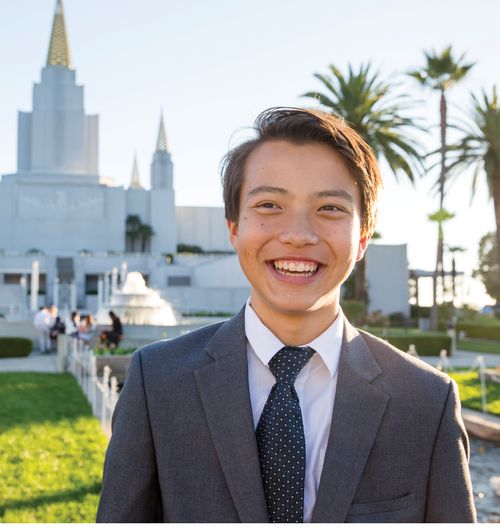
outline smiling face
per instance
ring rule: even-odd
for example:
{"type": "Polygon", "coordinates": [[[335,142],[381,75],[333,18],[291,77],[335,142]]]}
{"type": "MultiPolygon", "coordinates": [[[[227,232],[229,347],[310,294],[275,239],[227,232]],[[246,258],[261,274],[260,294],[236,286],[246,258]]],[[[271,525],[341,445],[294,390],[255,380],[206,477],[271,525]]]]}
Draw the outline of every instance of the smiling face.
{"type": "Polygon", "coordinates": [[[279,336],[276,330],[285,320],[304,321],[314,318],[320,334],[335,319],[338,309],[340,285],[346,280],[357,260],[362,259],[368,239],[360,237],[360,198],[359,191],[342,158],[332,147],[318,143],[297,144],[282,140],[262,142],[250,155],[245,165],[244,180],[240,197],[240,210],[238,222],[228,221],[231,241],[239,257],[241,266],[251,285],[251,305],[265,324],[279,336]]]}

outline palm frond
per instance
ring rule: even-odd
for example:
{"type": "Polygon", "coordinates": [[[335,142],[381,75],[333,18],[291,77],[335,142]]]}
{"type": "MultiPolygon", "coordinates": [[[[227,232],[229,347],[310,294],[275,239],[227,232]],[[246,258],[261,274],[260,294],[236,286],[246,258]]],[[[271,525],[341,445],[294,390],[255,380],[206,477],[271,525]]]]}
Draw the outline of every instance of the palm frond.
{"type": "Polygon", "coordinates": [[[311,97],[318,101],[327,111],[340,115],[364,138],[378,156],[386,159],[395,177],[402,171],[412,181],[423,173],[423,157],[420,143],[411,136],[410,132],[416,130],[425,130],[418,120],[402,114],[411,108],[409,98],[402,94],[394,94],[395,83],[382,80],[378,72],[372,71],[370,63],[361,64],[358,70],[349,64],[345,75],[332,63],[327,75],[317,73],[313,76],[322,83],[327,93],[308,92],[302,97],[311,97]]]}

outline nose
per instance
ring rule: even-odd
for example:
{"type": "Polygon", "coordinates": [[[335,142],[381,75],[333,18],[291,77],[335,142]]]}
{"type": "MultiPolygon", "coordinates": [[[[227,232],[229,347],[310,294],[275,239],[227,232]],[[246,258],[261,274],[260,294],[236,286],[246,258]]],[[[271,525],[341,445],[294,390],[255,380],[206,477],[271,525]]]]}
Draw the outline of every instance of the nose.
{"type": "Polygon", "coordinates": [[[296,247],[301,247],[301,246],[317,244],[319,239],[310,220],[308,219],[307,215],[296,215],[292,217],[288,217],[285,221],[279,237],[280,242],[284,244],[289,244],[296,247]]]}

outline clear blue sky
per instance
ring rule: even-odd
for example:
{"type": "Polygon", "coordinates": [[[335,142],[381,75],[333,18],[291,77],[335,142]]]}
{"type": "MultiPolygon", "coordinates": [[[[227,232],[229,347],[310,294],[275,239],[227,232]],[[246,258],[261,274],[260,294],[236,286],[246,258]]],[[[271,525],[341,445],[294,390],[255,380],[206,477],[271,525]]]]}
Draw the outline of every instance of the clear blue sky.
{"type": "MultiPolygon", "coordinates": [[[[449,93],[452,118],[467,108],[470,91],[500,83],[498,22],[500,18],[499,0],[422,0],[418,3],[405,0],[355,1],[348,3],[331,0],[258,0],[248,1],[220,0],[205,2],[198,0],[63,0],[72,58],[78,82],[85,86],[86,112],[100,115],[100,174],[114,178],[119,184],[128,184],[136,149],[142,182],[148,186],[150,158],[154,149],[160,112],[163,107],[170,152],[174,159],[177,203],[181,205],[222,205],[217,164],[229,146],[234,132],[250,125],[261,110],[274,105],[312,106],[309,100],[298,97],[306,91],[321,88],[312,73],[325,71],[330,62],[344,70],[349,62],[356,67],[369,60],[386,78],[399,79],[399,74],[424,63],[422,50],[453,45],[456,54],[466,52],[466,59],[477,62],[468,80],[449,93]]],[[[31,110],[32,83],[39,80],[41,67],[45,64],[55,0],[0,0],[0,66],[3,73],[0,88],[0,174],[16,171],[17,110],[31,110]]],[[[425,218],[437,208],[437,200],[429,195],[432,174],[413,189],[407,183],[397,184],[383,165],[386,184],[378,228],[387,244],[407,243],[411,267],[433,269],[435,257],[436,229],[425,218]]],[[[478,238],[494,227],[493,204],[488,202],[485,187],[480,185],[475,202],[469,207],[470,175],[457,183],[448,198],[447,208],[458,215],[447,227],[448,243],[468,247],[468,252],[458,258],[459,267],[469,273],[476,263],[478,238]]],[[[417,100],[414,115],[427,119],[429,127],[437,122],[438,98],[407,82],[401,88],[417,100]]],[[[430,149],[438,143],[437,129],[426,141],[430,149]]]]}

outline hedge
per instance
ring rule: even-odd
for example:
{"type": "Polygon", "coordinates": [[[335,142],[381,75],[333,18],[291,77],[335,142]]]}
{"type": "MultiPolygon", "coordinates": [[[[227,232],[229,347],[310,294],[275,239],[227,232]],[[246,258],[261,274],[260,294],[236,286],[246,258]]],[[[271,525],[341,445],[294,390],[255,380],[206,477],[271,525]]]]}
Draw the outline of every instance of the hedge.
{"type": "Polygon", "coordinates": [[[500,341],[500,325],[469,324],[467,323],[458,323],[456,327],[457,336],[460,332],[464,332],[467,338],[475,338],[489,340],[496,340],[500,341]]]}
{"type": "Polygon", "coordinates": [[[351,300],[343,300],[341,303],[342,310],[349,321],[354,325],[359,326],[363,324],[365,316],[366,308],[364,303],[359,301],[351,300]]]}
{"type": "Polygon", "coordinates": [[[451,336],[434,334],[424,335],[385,336],[377,333],[377,336],[389,342],[390,344],[399,349],[406,352],[411,344],[415,345],[416,350],[419,356],[439,356],[440,352],[444,349],[448,352],[449,357],[451,354],[451,336]]]}
{"type": "Polygon", "coordinates": [[[33,345],[31,340],[29,339],[17,337],[0,337],[0,358],[25,357],[29,355],[33,349],[33,345]]]}

